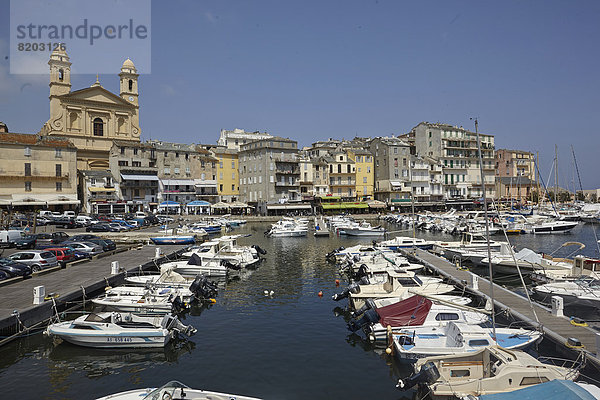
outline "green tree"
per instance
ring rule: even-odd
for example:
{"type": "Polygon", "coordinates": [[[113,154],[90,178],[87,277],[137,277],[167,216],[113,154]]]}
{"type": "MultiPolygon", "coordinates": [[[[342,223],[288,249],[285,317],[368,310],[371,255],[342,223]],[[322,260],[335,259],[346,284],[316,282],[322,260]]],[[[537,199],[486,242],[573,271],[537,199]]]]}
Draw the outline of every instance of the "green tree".
{"type": "Polygon", "coordinates": [[[570,193],[567,191],[562,191],[558,193],[558,201],[562,203],[566,203],[571,201],[572,200],[571,193],[570,193]]]}
{"type": "Polygon", "coordinates": [[[576,195],[576,199],[579,201],[585,201],[585,196],[583,192],[584,191],[578,191],[576,195]]]}
{"type": "Polygon", "coordinates": [[[594,193],[593,192],[590,196],[590,200],[592,203],[596,203],[598,199],[597,200],[597,195],[594,193]]]}

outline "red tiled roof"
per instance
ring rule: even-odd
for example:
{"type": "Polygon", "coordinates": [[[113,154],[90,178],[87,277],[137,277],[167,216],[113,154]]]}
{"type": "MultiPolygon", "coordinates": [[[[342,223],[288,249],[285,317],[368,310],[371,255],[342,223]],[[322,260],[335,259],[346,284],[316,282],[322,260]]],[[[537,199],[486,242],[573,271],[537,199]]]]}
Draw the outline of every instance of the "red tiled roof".
{"type": "Polygon", "coordinates": [[[62,137],[44,136],[36,134],[7,133],[0,133],[0,143],[41,146],[52,147],[75,148],[72,142],[62,137]]]}

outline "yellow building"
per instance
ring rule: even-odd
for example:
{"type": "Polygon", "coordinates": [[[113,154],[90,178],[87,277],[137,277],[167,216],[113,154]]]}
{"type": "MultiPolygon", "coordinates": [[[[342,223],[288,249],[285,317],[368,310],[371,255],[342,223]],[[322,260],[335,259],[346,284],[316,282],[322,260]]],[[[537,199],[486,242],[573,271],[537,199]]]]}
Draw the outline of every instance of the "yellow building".
{"type": "Polygon", "coordinates": [[[374,177],[374,165],[373,158],[370,152],[362,149],[350,149],[348,152],[348,158],[354,161],[355,171],[355,191],[357,199],[367,200],[368,199],[373,199],[374,177]]]}
{"type": "Polygon", "coordinates": [[[218,192],[221,198],[221,201],[230,202],[238,200],[239,194],[239,172],[238,155],[236,150],[219,146],[211,149],[218,160],[217,171],[218,192]]]}
{"type": "Polygon", "coordinates": [[[57,48],[51,55],[48,63],[50,67],[50,117],[39,133],[44,135],[65,137],[73,143],[77,149],[78,169],[85,170],[105,170],[109,168],[109,153],[114,139],[134,144],[140,142],[138,91],[138,74],[133,62],[127,58],[123,64],[119,74],[120,84],[120,94],[116,95],[102,87],[98,79],[88,88],[72,91],[70,78],[71,64],[66,51],[57,48]]]}
{"type": "Polygon", "coordinates": [[[10,206],[18,210],[53,209],[74,208],[78,206],[76,160],[77,150],[69,140],[57,137],[52,138],[31,134],[8,133],[5,125],[0,122],[0,189],[0,206],[10,206]]]}

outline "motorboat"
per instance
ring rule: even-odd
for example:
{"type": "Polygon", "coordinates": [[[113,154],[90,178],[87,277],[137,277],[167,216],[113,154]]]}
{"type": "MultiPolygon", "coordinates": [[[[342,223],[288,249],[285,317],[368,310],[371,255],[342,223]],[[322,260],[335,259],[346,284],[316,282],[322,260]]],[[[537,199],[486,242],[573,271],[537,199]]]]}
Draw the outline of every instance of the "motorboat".
{"type": "Polygon", "coordinates": [[[179,297],[185,303],[190,303],[196,300],[209,298],[215,294],[217,290],[216,285],[208,280],[205,275],[198,275],[192,280],[188,281],[178,274],[178,278],[174,276],[172,270],[166,275],[179,280],[174,284],[171,283],[167,284],[164,277],[157,282],[153,282],[153,279],[145,279],[147,280],[137,279],[133,281],[136,283],[144,282],[144,286],[136,285],[125,285],[107,289],[105,292],[105,297],[138,296],[168,297],[172,298],[179,297]]]}
{"type": "Polygon", "coordinates": [[[175,272],[184,277],[194,277],[198,275],[203,275],[213,277],[222,277],[227,276],[230,270],[236,271],[241,269],[241,266],[232,264],[224,260],[210,259],[203,261],[198,254],[194,254],[187,260],[173,261],[162,264],[161,267],[170,268],[175,272]]]}
{"type": "Polygon", "coordinates": [[[81,316],[71,321],[60,322],[49,325],[46,331],[48,335],[58,337],[70,343],[82,346],[100,348],[130,348],[163,347],[172,339],[180,334],[190,336],[197,332],[192,326],[185,326],[173,315],[167,314],[162,317],[141,316],[129,313],[107,312],[100,313],[92,313],[81,316]]]}
{"type": "Polygon", "coordinates": [[[385,247],[391,250],[395,251],[399,249],[406,249],[417,248],[425,250],[429,250],[433,248],[433,247],[436,242],[423,239],[403,236],[398,236],[392,239],[380,242],[378,247],[385,247]]]}
{"type": "Polygon", "coordinates": [[[456,242],[436,242],[432,249],[434,253],[442,255],[447,258],[450,259],[461,256],[461,251],[467,250],[472,251],[487,251],[489,241],[490,251],[500,251],[501,243],[503,242],[493,241],[484,237],[476,236],[468,232],[463,232],[460,241],[456,242]]]}
{"type": "Polygon", "coordinates": [[[154,388],[138,389],[114,394],[99,398],[96,400],[177,400],[181,399],[192,400],[261,400],[257,398],[233,394],[229,394],[189,388],[188,386],[176,381],[171,381],[166,384],[158,388],[154,388]]]}
{"type": "Polygon", "coordinates": [[[555,380],[575,380],[579,374],[578,370],[581,365],[574,363],[568,366],[559,366],[545,363],[523,351],[507,349],[494,345],[480,348],[470,353],[428,357],[417,360],[413,366],[415,373],[409,377],[399,380],[397,387],[403,390],[407,390],[417,385],[424,386],[436,398],[459,398],[466,399],[472,396],[488,395],[496,393],[504,393],[555,380]]]}
{"type": "Polygon", "coordinates": [[[555,379],[532,385],[520,385],[523,387],[512,391],[489,394],[484,394],[477,396],[470,395],[463,397],[466,400],[512,400],[535,399],[542,398],[546,400],[600,400],[600,388],[595,385],[587,383],[561,379],[555,379]]]}
{"type": "Polygon", "coordinates": [[[449,305],[445,302],[443,303],[435,302],[430,299],[417,295],[387,306],[372,308],[365,311],[360,318],[350,322],[348,326],[350,330],[354,332],[363,329],[370,341],[382,344],[393,334],[400,334],[402,329],[415,326],[424,327],[441,327],[449,321],[454,321],[472,325],[480,325],[489,321],[489,317],[486,313],[472,309],[468,310],[458,305],[449,305]]]}
{"type": "Polygon", "coordinates": [[[543,301],[548,302],[552,296],[561,296],[564,300],[565,304],[571,305],[588,306],[600,308],[600,280],[589,276],[583,276],[578,279],[569,281],[557,282],[549,283],[533,287],[532,290],[535,296],[543,301]]]}
{"type": "Polygon", "coordinates": [[[104,307],[108,310],[115,311],[128,312],[140,314],[159,315],[166,314],[172,311],[177,312],[189,308],[189,304],[182,301],[180,297],[176,296],[165,297],[148,294],[140,295],[118,295],[114,296],[105,294],[105,295],[92,299],[93,304],[104,307]]]}
{"type": "Polygon", "coordinates": [[[395,270],[386,272],[386,280],[382,283],[375,283],[371,284],[365,276],[360,283],[353,283],[340,293],[332,295],[332,298],[335,302],[348,297],[350,307],[356,310],[362,307],[367,299],[392,298],[407,298],[415,294],[431,295],[448,293],[454,290],[454,286],[443,283],[441,279],[437,278],[422,276],[417,276],[414,272],[408,271],[397,271],[395,270]]]}
{"type": "Polygon", "coordinates": [[[146,286],[150,285],[156,287],[183,288],[188,288],[195,278],[185,277],[175,271],[175,266],[162,264],[160,267],[160,274],[156,274],[132,276],[125,277],[125,282],[131,285],[142,286],[146,286]]]}
{"type": "Polygon", "coordinates": [[[566,233],[570,231],[578,225],[578,222],[571,221],[557,220],[547,221],[532,224],[527,227],[530,232],[536,234],[566,233]]]}
{"type": "Polygon", "coordinates": [[[434,355],[459,354],[475,351],[483,347],[495,344],[506,349],[523,349],[541,340],[543,336],[539,331],[535,331],[523,329],[503,328],[494,328],[468,324],[462,322],[450,321],[441,327],[429,326],[405,328],[393,336],[395,353],[399,359],[413,360],[434,355]]]}
{"type": "Polygon", "coordinates": [[[266,251],[256,245],[252,246],[241,246],[237,245],[237,238],[240,235],[226,236],[208,241],[193,247],[181,255],[185,258],[189,258],[195,255],[203,262],[211,260],[226,261],[230,264],[242,268],[246,268],[251,267],[260,261],[260,254],[266,254],[266,251]]]}
{"type": "Polygon", "coordinates": [[[349,257],[357,256],[361,257],[384,253],[393,254],[393,251],[385,247],[381,247],[377,245],[370,245],[358,244],[347,248],[343,248],[337,249],[327,254],[325,258],[331,259],[335,258],[336,262],[340,262],[349,257]]]}
{"type": "Polygon", "coordinates": [[[387,234],[387,230],[380,226],[373,227],[370,223],[364,221],[359,224],[352,224],[338,228],[338,234],[342,235],[353,236],[383,237],[387,234]]]}
{"type": "Polygon", "coordinates": [[[291,219],[285,218],[272,225],[271,229],[265,233],[266,236],[275,237],[303,237],[307,236],[308,230],[308,225],[302,221],[298,221],[291,219]]]}
{"type": "MultiPolygon", "coordinates": [[[[574,280],[579,278],[582,276],[588,276],[596,279],[600,279],[600,259],[591,258],[581,255],[577,255],[572,259],[572,268],[556,269],[544,269],[534,270],[531,274],[531,280],[540,283],[548,283],[557,281],[574,280]]],[[[564,261],[571,262],[571,260],[565,259],[564,261]]]]}
{"type": "Polygon", "coordinates": [[[165,236],[161,236],[151,237],[150,239],[154,244],[159,245],[184,245],[195,244],[196,240],[196,235],[167,235],[165,236]]]}

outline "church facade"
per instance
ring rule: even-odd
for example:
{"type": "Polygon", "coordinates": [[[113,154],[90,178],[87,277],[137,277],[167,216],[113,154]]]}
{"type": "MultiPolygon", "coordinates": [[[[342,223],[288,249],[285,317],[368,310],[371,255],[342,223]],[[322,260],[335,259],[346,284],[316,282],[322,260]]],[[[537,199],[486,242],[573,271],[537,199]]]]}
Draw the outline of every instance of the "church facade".
{"type": "Polygon", "coordinates": [[[39,133],[45,136],[58,136],[70,140],[77,149],[77,170],[109,170],[109,154],[114,140],[139,144],[141,132],[139,120],[138,85],[138,74],[133,62],[128,59],[123,63],[119,76],[120,82],[120,91],[119,96],[102,87],[98,79],[88,88],[72,91],[70,78],[71,74],[71,63],[66,52],[59,48],[51,54],[48,64],[50,68],[50,117],[39,133]]]}

